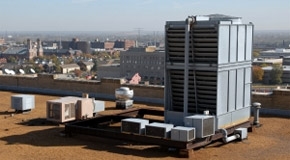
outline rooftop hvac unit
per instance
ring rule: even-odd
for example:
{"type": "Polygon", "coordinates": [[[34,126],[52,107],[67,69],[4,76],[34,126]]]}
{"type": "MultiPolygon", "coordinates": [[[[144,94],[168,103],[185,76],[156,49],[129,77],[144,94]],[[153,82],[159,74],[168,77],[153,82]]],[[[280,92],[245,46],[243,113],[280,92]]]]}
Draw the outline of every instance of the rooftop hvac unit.
{"type": "Polygon", "coordinates": [[[186,115],[203,114],[203,110],[209,110],[210,114],[216,116],[216,128],[221,128],[233,126],[239,123],[247,121],[250,117],[251,95],[252,49],[253,31],[254,27],[252,23],[246,24],[242,24],[241,17],[236,17],[217,14],[212,15],[188,17],[185,21],[167,21],[165,27],[165,78],[165,110],[164,115],[166,123],[172,123],[177,126],[182,126],[186,115]]]}
{"type": "Polygon", "coordinates": [[[68,96],[66,97],[62,97],[59,99],[51,100],[47,101],[47,120],[49,120],[62,123],[74,120],[79,120],[88,118],[92,118],[94,115],[94,113],[96,113],[100,111],[104,111],[105,107],[104,102],[102,101],[97,101],[93,99],[91,99],[87,97],[84,98],[80,97],[76,97],[68,96]]]}
{"type": "Polygon", "coordinates": [[[169,138],[170,136],[171,129],[175,126],[173,124],[169,124],[154,122],[155,123],[151,123],[147,125],[146,125],[145,129],[147,137],[148,136],[158,137],[165,138],[169,138]]]}
{"type": "Polygon", "coordinates": [[[214,116],[206,115],[192,115],[194,116],[189,116],[185,117],[184,122],[186,127],[194,127],[196,130],[196,138],[202,138],[210,136],[215,134],[215,118],[214,116]]]}
{"type": "Polygon", "coordinates": [[[11,97],[11,105],[12,109],[15,109],[17,111],[21,111],[30,110],[35,108],[35,99],[34,95],[14,95],[12,96],[11,97]]]}
{"type": "Polygon", "coordinates": [[[75,109],[76,100],[74,99],[57,99],[55,100],[51,100],[47,101],[47,120],[56,122],[61,123],[62,123],[75,120],[76,118],[76,107],[75,109]]]}
{"type": "Polygon", "coordinates": [[[145,125],[149,124],[149,120],[136,118],[126,118],[121,121],[121,132],[131,133],[136,134],[144,134],[145,130],[145,125]]]}
{"type": "Polygon", "coordinates": [[[80,120],[83,119],[92,118],[93,116],[93,111],[94,107],[93,100],[88,98],[82,98],[78,100],[77,99],[76,108],[76,119],[80,120]]]}
{"type": "Polygon", "coordinates": [[[181,141],[186,142],[191,141],[195,139],[195,128],[193,127],[175,126],[177,127],[172,128],[171,133],[171,139],[177,141],[181,141]]]}

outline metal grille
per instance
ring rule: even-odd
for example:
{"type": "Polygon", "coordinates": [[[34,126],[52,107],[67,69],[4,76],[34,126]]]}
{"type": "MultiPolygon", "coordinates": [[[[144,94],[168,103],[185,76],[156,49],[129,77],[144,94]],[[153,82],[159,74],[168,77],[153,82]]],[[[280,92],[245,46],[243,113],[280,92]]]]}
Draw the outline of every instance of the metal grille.
{"type": "Polygon", "coordinates": [[[193,129],[191,130],[189,130],[188,133],[188,141],[195,139],[195,130],[193,129]]]}
{"type": "Polygon", "coordinates": [[[166,133],[166,128],[152,126],[148,126],[147,124],[146,129],[146,135],[148,136],[152,136],[164,138],[167,136],[166,133]]]}
{"type": "Polygon", "coordinates": [[[180,27],[168,28],[167,33],[167,42],[168,52],[167,52],[169,60],[172,62],[184,62],[184,55],[185,37],[185,29],[183,25],[182,27],[180,27]]]}
{"type": "Polygon", "coordinates": [[[133,133],[137,134],[141,134],[140,125],[140,123],[132,122],[122,121],[121,128],[123,133],[124,132],[133,133]]]}
{"type": "Polygon", "coordinates": [[[202,129],[203,131],[202,136],[204,137],[214,134],[214,125],[213,127],[214,123],[214,118],[212,117],[213,118],[209,118],[203,119],[203,125],[202,129]]]}
{"type": "MultiPolygon", "coordinates": [[[[172,111],[183,112],[184,105],[184,64],[185,57],[184,53],[185,47],[185,30],[184,26],[176,25],[178,26],[169,26],[166,31],[167,49],[167,59],[171,64],[178,63],[183,65],[180,69],[173,67],[173,69],[168,69],[169,85],[170,83],[171,88],[169,93],[172,106],[172,111]]],[[[197,68],[191,68],[188,66],[189,69],[188,74],[188,112],[193,113],[203,113],[204,110],[209,110],[211,113],[216,114],[216,105],[217,83],[217,72],[215,71],[201,70],[197,68]]],[[[213,26],[199,25],[194,24],[191,28],[189,40],[189,64],[199,64],[211,66],[216,66],[218,57],[218,37],[217,28],[213,26]]]]}
{"type": "Polygon", "coordinates": [[[74,103],[69,103],[71,104],[65,104],[65,114],[64,112],[65,116],[65,119],[68,119],[76,117],[75,116],[76,108],[74,103]]]}
{"type": "Polygon", "coordinates": [[[191,46],[194,46],[190,48],[192,49],[193,47],[193,51],[190,52],[194,54],[194,57],[193,62],[198,63],[217,63],[218,53],[218,35],[216,27],[204,26],[193,25],[193,27],[191,29],[191,37],[189,38],[193,39],[190,41],[191,46]]]}

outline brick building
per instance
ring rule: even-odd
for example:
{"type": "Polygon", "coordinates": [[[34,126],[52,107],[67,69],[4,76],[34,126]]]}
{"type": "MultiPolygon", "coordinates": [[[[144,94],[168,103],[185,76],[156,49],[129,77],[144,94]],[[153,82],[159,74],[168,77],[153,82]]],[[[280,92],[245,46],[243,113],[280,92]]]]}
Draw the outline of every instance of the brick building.
{"type": "Polygon", "coordinates": [[[149,81],[150,84],[154,84],[163,85],[164,83],[164,67],[165,53],[163,52],[147,52],[146,53],[145,48],[133,48],[127,51],[121,52],[120,57],[120,76],[123,77],[129,78],[133,77],[137,72],[141,76],[141,81],[149,81]]]}

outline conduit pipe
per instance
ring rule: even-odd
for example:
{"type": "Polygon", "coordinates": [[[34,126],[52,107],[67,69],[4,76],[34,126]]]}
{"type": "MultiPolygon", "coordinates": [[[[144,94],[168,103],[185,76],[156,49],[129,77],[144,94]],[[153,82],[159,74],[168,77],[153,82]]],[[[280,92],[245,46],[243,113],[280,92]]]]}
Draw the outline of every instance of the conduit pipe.
{"type": "Polygon", "coordinates": [[[241,136],[239,134],[235,134],[229,137],[228,138],[228,133],[226,129],[220,129],[223,135],[223,141],[224,143],[228,143],[232,141],[240,138],[241,136]]]}
{"type": "Polygon", "coordinates": [[[190,29],[191,29],[190,27],[193,22],[193,18],[189,17],[186,19],[185,32],[185,37],[184,60],[184,93],[183,97],[184,99],[183,113],[183,117],[186,117],[188,114],[188,83],[189,73],[188,75],[189,69],[188,70],[189,62],[189,47],[190,29]]]}

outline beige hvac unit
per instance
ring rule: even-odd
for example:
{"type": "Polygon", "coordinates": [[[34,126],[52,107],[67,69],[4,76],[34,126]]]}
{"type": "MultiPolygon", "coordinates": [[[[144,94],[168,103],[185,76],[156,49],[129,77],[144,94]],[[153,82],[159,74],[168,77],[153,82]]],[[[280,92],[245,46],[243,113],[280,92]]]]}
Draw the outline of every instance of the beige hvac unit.
{"type": "Polygon", "coordinates": [[[79,120],[84,119],[91,118],[93,117],[94,105],[93,100],[88,98],[82,98],[78,100],[76,104],[76,119],[79,120]]]}
{"type": "Polygon", "coordinates": [[[76,109],[75,108],[76,100],[74,99],[57,99],[55,100],[51,100],[47,101],[47,120],[56,122],[61,123],[62,123],[75,120],[76,119],[76,115],[75,113],[76,109]]]}

